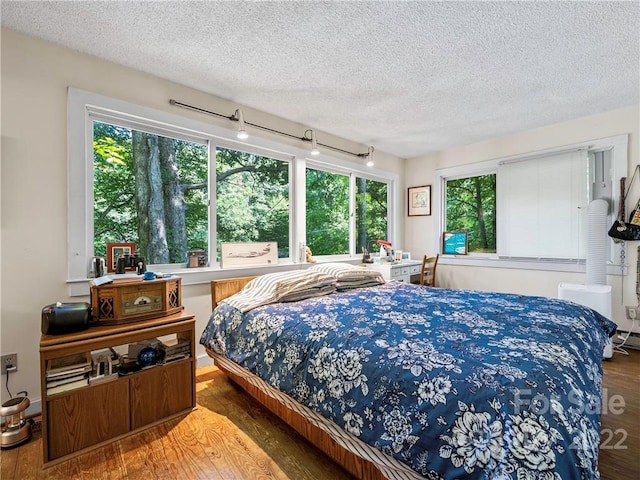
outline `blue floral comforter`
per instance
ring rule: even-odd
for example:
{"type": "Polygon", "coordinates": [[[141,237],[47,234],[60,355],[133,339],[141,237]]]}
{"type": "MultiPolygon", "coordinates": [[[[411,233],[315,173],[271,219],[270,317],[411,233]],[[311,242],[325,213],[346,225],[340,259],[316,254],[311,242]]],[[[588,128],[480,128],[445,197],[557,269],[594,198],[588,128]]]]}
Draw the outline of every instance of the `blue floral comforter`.
{"type": "Polygon", "coordinates": [[[601,362],[605,341],[615,331],[615,324],[589,309],[566,301],[537,297],[459,290],[436,289],[396,282],[292,303],[267,305],[243,314],[223,302],[213,313],[200,342],[237,363],[371,445],[411,466],[414,470],[431,479],[477,478],[488,479],[599,479],[597,464],[600,438],[601,362]]]}

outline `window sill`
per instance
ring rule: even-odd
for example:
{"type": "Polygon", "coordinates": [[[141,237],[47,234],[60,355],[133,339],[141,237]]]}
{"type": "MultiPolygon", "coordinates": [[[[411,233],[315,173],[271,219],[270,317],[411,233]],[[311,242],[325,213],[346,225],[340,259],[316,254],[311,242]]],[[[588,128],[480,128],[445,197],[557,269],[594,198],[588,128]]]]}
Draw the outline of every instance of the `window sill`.
{"type": "MultiPolygon", "coordinates": [[[[549,259],[542,260],[530,259],[501,259],[496,256],[482,255],[443,255],[441,254],[439,258],[439,265],[445,265],[468,266],[478,267],[499,268],[505,268],[525,270],[534,270],[568,272],[585,273],[586,267],[584,261],[580,262],[576,261],[556,261],[549,259]]],[[[607,275],[621,275],[620,266],[618,265],[608,264],[607,269],[607,275]]],[[[626,265],[622,274],[626,276],[626,265]]]]}
{"type": "MultiPolygon", "coordinates": [[[[216,279],[221,279],[246,276],[254,276],[283,271],[303,269],[314,265],[314,263],[294,263],[289,260],[282,259],[278,265],[270,266],[258,266],[232,267],[221,268],[217,265],[209,267],[195,268],[177,267],[173,265],[163,265],[149,266],[148,270],[156,272],[169,273],[182,279],[181,286],[202,284],[206,284],[216,279]]],[[[88,296],[90,292],[89,278],[83,279],[68,279],[69,297],[88,296]]],[[[352,263],[361,261],[361,256],[353,257],[346,255],[330,256],[316,257],[316,263],[338,262],[347,262],[352,263]]]]}

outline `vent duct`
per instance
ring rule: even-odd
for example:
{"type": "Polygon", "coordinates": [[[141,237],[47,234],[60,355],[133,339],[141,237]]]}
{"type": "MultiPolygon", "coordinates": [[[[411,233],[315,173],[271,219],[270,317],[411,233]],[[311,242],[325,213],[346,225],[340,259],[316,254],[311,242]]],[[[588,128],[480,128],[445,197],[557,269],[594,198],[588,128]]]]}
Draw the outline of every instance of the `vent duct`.
{"type": "Polygon", "coordinates": [[[607,224],[608,202],[602,199],[598,199],[593,201],[589,204],[587,216],[587,245],[586,272],[585,285],[606,285],[607,265],[607,251],[608,247],[607,224]]]}

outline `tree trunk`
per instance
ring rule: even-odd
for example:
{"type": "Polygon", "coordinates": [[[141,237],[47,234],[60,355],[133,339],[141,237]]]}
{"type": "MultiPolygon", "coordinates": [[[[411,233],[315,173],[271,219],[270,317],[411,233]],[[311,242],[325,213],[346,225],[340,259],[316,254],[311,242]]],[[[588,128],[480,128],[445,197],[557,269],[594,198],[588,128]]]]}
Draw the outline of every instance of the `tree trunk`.
{"type": "Polygon", "coordinates": [[[169,252],[169,263],[179,263],[186,262],[187,251],[184,191],[180,183],[176,155],[176,139],[165,137],[159,137],[158,145],[163,189],[166,236],[169,252]]]}
{"type": "Polygon", "coordinates": [[[474,177],[475,191],[476,209],[476,213],[478,221],[478,229],[480,237],[480,244],[482,249],[485,250],[489,247],[488,246],[486,228],[483,209],[482,202],[482,192],[480,176],[474,177]]]}
{"type": "Polygon", "coordinates": [[[366,195],[367,191],[366,184],[366,179],[357,176],[356,181],[356,189],[357,187],[356,198],[360,199],[356,209],[358,216],[356,224],[357,230],[357,236],[356,253],[360,252],[362,247],[369,249],[367,234],[367,208],[366,195]]]}
{"type": "Polygon", "coordinates": [[[138,233],[139,243],[138,250],[144,257],[148,264],[155,264],[168,263],[169,253],[166,237],[164,207],[158,141],[158,136],[132,130],[132,149],[134,165],[136,192],[136,201],[138,224],[138,233]]]}

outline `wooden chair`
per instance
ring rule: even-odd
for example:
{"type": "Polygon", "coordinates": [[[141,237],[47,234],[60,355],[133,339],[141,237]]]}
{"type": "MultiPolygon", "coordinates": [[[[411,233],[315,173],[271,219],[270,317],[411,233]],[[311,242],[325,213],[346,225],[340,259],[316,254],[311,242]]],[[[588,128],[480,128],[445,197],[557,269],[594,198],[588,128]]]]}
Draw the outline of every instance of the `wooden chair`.
{"type": "Polygon", "coordinates": [[[420,274],[420,284],[428,286],[435,287],[435,278],[436,270],[439,254],[434,255],[436,256],[430,257],[424,254],[420,274]]]}

